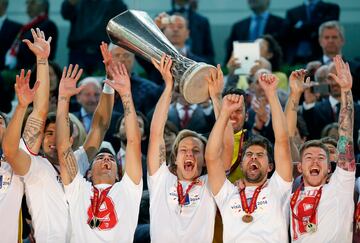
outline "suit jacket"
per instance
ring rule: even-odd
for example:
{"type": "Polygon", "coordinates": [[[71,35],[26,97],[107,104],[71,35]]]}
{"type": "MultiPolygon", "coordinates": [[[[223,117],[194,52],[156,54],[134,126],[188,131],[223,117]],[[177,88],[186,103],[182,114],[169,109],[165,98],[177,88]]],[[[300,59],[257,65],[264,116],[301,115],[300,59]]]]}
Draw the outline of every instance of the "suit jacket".
{"type": "MultiPolygon", "coordinates": [[[[207,116],[204,112],[202,108],[198,105],[197,107],[193,112],[190,120],[187,125],[184,129],[188,129],[197,132],[206,136],[209,134],[214,124],[214,117],[211,115],[207,116]]],[[[175,103],[172,103],[170,106],[168,116],[168,120],[178,127],[179,131],[183,129],[180,124],[181,121],[179,117],[178,111],[177,111],[175,103]]]]}
{"type": "Polygon", "coordinates": [[[6,53],[10,48],[12,44],[20,30],[22,26],[21,24],[13,21],[6,18],[4,21],[2,26],[0,30],[0,70],[4,69],[5,55],[6,53]]]}
{"type": "MultiPolygon", "coordinates": [[[[188,24],[190,31],[190,37],[188,43],[190,46],[191,52],[203,59],[205,59],[207,63],[214,64],[214,56],[215,56],[212,39],[209,21],[207,18],[199,14],[191,9],[189,9],[187,13],[188,19],[188,24]]],[[[175,10],[168,11],[168,14],[171,15],[176,11],[175,10]]]]}
{"type": "MultiPolygon", "coordinates": [[[[329,124],[334,122],[338,122],[338,118],[339,114],[334,115],[334,113],[330,103],[329,98],[326,98],[317,102],[313,108],[307,110],[303,109],[302,113],[308,129],[309,131],[309,135],[308,139],[319,139],[321,136],[321,132],[325,126],[329,124]]],[[[360,127],[360,105],[354,102],[354,141],[357,141],[358,135],[358,131],[360,127]]],[[[354,146],[356,151],[358,151],[357,146],[354,146]]]]}
{"type": "MultiPolygon", "coordinates": [[[[247,17],[247,18],[235,23],[232,27],[230,35],[227,41],[227,51],[226,56],[225,63],[227,63],[231,56],[233,48],[233,41],[240,41],[244,42],[248,41],[250,27],[251,21],[251,17],[247,17]]],[[[271,14],[270,13],[266,23],[264,31],[264,34],[270,34],[276,39],[280,42],[281,38],[281,30],[284,23],[284,19],[280,17],[271,14]]]]}
{"type": "Polygon", "coordinates": [[[310,19],[308,18],[307,7],[305,4],[300,5],[290,9],[286,12],[285,25],[285,32],[283,36],[286,40],[285,45],[286,43],[286,53],[287,61],[291,63],[295,63],[299,60],[296,55],[297,50],[300,42],[302,41],[306,41],[310,43],[311,51],[312,54],[307,61],[313,60],[321,55],[321,48],[318,41],[318,32],[319,26],[323,23],[327,21],[334,20],[339,20],[340,9],[338,5],[333,3],[327,3],[320,0],[316,5],[313,11],[310,19]],[[302,23],[301,27],[295,28],[295,27],[300,20],[302,23]]]}
{"type": "MultiPolygon", "coordinates": [[[[34,28],[38,28],[43,31],[44,31],[46,40],[50,35],[52,38],[52,40],[50,44],[51,46],[51,50],[49,58],[49,60],[53,60],[55,57],[58,38],[58,29],[56,25],[53,21],[49,19],[45,19],[45,20],[37,24],[34,28]]],[[[20,69],[22,68],[27,69],[31,69],[36,62],[36,58],[35,56],[29,49],[25,43],[21,43],[19,49],[19,51],[17,55],[17,68],[20,69]]],[[[23,39],[28,39],[32,42],[33,42],[33,38],[30,30],[24,34],[23,39]]]]}

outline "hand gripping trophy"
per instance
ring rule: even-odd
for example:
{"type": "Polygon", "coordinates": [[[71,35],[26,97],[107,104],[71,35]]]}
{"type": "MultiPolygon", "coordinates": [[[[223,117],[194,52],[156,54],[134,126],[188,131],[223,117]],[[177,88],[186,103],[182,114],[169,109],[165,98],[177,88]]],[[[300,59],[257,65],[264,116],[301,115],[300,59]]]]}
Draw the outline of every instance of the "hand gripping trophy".
{"type": "Polygon", "coordinates": [[[205,77],[210,74],[210,70],[213,69],[216,71],[216,67],[203,63],[198,63],[181,55],[160,30],[146,12],[134,10],[128,10],[112,18],[109,22],[106,29],[110,39],[113,43],[126,49],[144,58],[150,62],[152,57],[159,62],[163,53],[170,55],[173,62],[171,70],[175,81],[175,85],[178,85],[180,91],[189,103],[200,103],[205,101],[209,98],[208,85],[205,77]]]}

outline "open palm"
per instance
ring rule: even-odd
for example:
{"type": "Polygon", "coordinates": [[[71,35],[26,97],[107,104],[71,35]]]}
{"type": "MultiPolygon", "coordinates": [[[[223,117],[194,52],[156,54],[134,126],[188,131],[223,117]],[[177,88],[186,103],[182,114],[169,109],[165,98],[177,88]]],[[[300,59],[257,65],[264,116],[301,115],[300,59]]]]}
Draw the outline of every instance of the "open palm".
{"type": "Polygon", "coordinates": [[[34,43],[31,43],[31,41],[27,39],[24,39],[23,42],[26,43],[30,50],[39,58],[46,59],[49,57],[50,53],[50,44],[52,37],[49,37],[47,41],[45,38],[45,35],[43,31],[42,31],[38,28],[36,28],[36,33],[34,29],[31,29],[31,31],[34,41],[34,43]]]}
{"type": "Polygon", "coordinates": [[[25,77],[25,72],[23,68],[20,73],[20,75],[16,75],[16,80],[15,89],[18,100],[19,105],[23,107],[27,107],[30,103],[32,103],[37,89],[40,83],[41,82],[37,81],[34,86],[33,89],[30,88],[29,83],[31,72],[32,71],[28,70],[25,77]]]}
{"type": "Polygon", "coordinates": [[[113,78],[113,82],[106,80],[105,81],[109,86],[116,90],[119,94],[121,96],[125,95],[129,93],[131,88],[130,82],[130,78],[128,75],[125,65],[119,62],[120,63],[112,63],[109,67],[109,72],[113,78]]]}
{"type": "Polygon", "coordinates": [[[347,90],[351,90],[353,81],[349,66],[349,64],[344,62],[340,56],[338,54],[334,59],[335,66],[337,74],[337,75],[330,73],[329,75],[340,85],[341,89],[345,91],[347,90]]]}
{"type": "Polygon", "coordinates": [[[69,98],[74,95],[79,93],[82,89],[82,87],[76,87],[76,85],[82,74],[83,70],[81,68],[79,71],[79,66],[75,64],[74,70],[72,64],[70,64],[68,68],[64,67],[59,87],[59,96],[61,96],[69,98]]]}

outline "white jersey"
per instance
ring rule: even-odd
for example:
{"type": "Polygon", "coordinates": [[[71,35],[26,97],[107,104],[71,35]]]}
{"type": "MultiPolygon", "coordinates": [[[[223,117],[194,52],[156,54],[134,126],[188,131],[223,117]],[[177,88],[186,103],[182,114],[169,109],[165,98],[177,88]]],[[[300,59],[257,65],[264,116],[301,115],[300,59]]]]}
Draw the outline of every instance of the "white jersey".
{"type": "MultiPolygon", "coordinates": [[[[199,183],[195,184],[190,191],[188,197],[186,197],[185,204],[180,208],[178,199],[177,188],[177,177],[171,173],[164,162],[153,176],[148,176],[148,185],[150,196],[150,234],[152,243],[167,242],[175,243],[180,242],[188,243],[191,242],[201,243],[212,242],[213,236],[216,207],[208,185],[208,176],[203,176],[199,177],[199,183]]],[[[182,182],[184,194],[190,182],[182,182]]]]}
{"type": "Polygon", "coordinates": [[[24,191],[24,185],[19,176],[15,175],[12,170],[11,166],[5,161],[1,157],[0,174],[0,232],[0,236],[1,242],[18,242],[19,213],[21,207],[21,203],[24,191]]]}
{"type": "MultiPolygon", "coordinates": [[[[349,172],[337,167],[328,184],[323,185],[321,198],[315,215],[315,224],[317,225],[317,229],[315,233],[307,233],[305,229],[306,223],[298,222],[291,213],[291,234],[293,242],[326,242],[333,243],[342,242],[340,243],[352,242],[352,236],[354,208],[353,196],[355,180],[355,172],[349,172]]],[[[294,213],[299,216],[302,215],[310,217],[317,192],[320,187],[305,187],[303,191],[300,194],[294,209],[294,213]]]]}
{"type": "MultiPolygon", "coordinates": [[[[51,242],[62,243],[69,242],[71,234],[70,221],[69,213],[63,186],[59,172],[55,168],[45,157],[33,155],[29,154],[31,158],[31,164],[28,172],[24,177],[26,198],[29,211],[32,217],[32,222],[35,233],[35,238],[37,243],[46,243],[51,242]]],[[[74,153],[78,164],[80,172],[84,173],[83,169],[87,167],[89,163],[85,150],[81,147],[74,153]]]]}
{"type": "MultiPolygon", "coordinates": [[[[100,207],[98,217],[104,221],[96,228],[90,228],[88,222],[92,217],[91,199],[94,193],[92,183],[88,181],[78,173],[71,184],[65,186],[65,192],[69,205],[71,218],[71,222],[73,234],[71,242],[77,243],[81,242],[92,243],[98,242],[119,243],[123,242],[126,243],[132,242],[137,224],[143,185],[142,180],[137,186],[125,173],[121,181],[114,184],[108,193],[100,207]]],[[[99,192],[99,196],[104,189],[111,185],[106,184],[95,185],[99,192]]]]}
{"type": "MultiPolygon", "coordinates": [[[[242,217],[246,214],[243,209],[238,188],[232,184],[229,180],[226,180],[215,198],[217,204],[221,214],[223,222],[223,240],[225,243],[232,242],[237,242],[241,243],[246,242],[273,242],[275,243],[288,242],[289,202],[291,191],[291,187],[292,183],[284,181],[275,171],[271,178],[264,185],[258,196],[256,204],[255,211],[251,214],[253,217],[253,221],[249,223],[242,222],[242,217]]],[[[245,189],[246,200],[249,206],[257,186],[250,186],[245,189]]]]}

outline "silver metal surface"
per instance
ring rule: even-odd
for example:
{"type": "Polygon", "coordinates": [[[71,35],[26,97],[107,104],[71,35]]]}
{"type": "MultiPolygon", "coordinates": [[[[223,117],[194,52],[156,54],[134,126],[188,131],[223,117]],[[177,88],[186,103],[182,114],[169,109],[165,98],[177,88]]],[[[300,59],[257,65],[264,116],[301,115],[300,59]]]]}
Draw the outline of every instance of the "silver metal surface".
{"type": "Polygon", "coordinates": [[[146,59],[151,62],[151,57],[160,62],[163,53],[169,55],[173,61],[173,64],[171,69],[175,84],[179,86],[180,91],[188,102],[193,103],[200,103],[205,101],[209,98],[208,89],[208,85],[205,77],[210,74],[210,70],[216,67],[203,63],[198,63],[181,55],[160,30],[146,12],[134,10],[128,10],[109,20],[106,30],[110,39],[114,44],[122,47],[146,59]]]}

